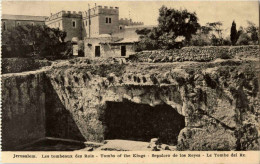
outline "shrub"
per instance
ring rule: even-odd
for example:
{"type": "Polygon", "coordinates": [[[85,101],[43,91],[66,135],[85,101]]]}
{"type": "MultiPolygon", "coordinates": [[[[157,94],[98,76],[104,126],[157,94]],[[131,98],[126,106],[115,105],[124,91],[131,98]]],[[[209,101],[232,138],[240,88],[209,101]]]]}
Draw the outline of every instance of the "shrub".
{"type": "Polygon", "coordinates": [[[250,39],[249,35],[246,33],[242,33],[239,37],[237,43],[239,45],[249,45],[250,39]]]}
{"type": "Polygon", "coordinates": [[[217,54],[217,58],[224,59],[231,59],[231,56],[226,52],[219,52],[221,53],[217,54]]]}
{"type": "Polygon", "coordinates": [[[206,46],[211,44],[211,40],[209,38],[206,34],[202,34],[198,33],[200,34],[193,35],[191,41],[190,40],[190,45],[195,46],[206,46]]]}

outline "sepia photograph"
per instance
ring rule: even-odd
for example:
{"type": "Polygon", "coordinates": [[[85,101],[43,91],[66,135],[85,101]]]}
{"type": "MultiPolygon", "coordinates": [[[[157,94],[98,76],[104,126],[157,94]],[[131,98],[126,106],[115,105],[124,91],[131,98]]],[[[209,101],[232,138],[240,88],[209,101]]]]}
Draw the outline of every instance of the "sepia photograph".
{"type": "MultiPolygon", "coordinates": [[[[259,87],[260,83],[259,46],[259,1],[66,1],[5,1],[1,1],[1,146],[2,152],[111,152],[115,151],[164,152],[186,152],[199,151],[232,152],[251,151],[258,152],[260,148],[260,125],[259,121],[260,99],[259,87]]],[[[22,157],[17,154],[10,158],[22,157]]]]}

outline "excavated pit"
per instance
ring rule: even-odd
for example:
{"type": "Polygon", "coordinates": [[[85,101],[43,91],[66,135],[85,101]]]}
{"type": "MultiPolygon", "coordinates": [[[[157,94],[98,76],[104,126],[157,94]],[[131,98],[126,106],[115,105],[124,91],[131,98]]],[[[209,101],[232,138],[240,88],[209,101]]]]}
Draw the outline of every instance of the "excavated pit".
{"type": "Polygon", "coordinates": [[[227,60],[218,60],[208,63],[193,63],[189,62],[177,63],[166,63],[110,64],[86,64],[83,59],[79,63],[62,63],[53,67],[31,72],[26,72],[15,74],[7,74],[2,76],[2,121],[3,125],[2,132],[2,150],[14,150],[42,139],[54,139],[50,141],[43,141],[36,144],[36,148],[30,146],[23,150],[73,150],[85,148],[84,142],[106,143],[102,149],[115,150],[120,150],[121,146],[129,142],[129,147],[123,147],[122,150],[141,150],[139,144],[135,145],[136,141],[143,141],[146,145],[151,138],[160,138],[161,142],[172,146],[176,145],[176,150],[183,151],[194,150],[199,151],[226,150],[259,150],[260,139],[259,134],[259,124],[258,119],[260,106],[259,97],[259,64],[255,61],[227,60]],[[64,142],[76,140],[78,144],[64,144],[64,142]],[[113,146],[118,146],[119,149],[109,149],[113,146]],[[103,140],[114,140],[110,143],[103,140]]]}
{"type": "Polygon", "coordinates": [[[166,144],[173,145],[177,145],[177,140],[180,130],[185,127],[185,121],[184,116],[180,115],[177,111],[170,106],[165,104],[157,105],[153,107],[149,105],[145,104],[139,104],[125,100],[122,102],[112,102],[110,101],[106,102],[106,108],[103,114],[103,123],[105,128],[104,139],[119,139],[140,141],[144,141],[149,142],[151,138],[159,138],[161,142],[166,144]]]}

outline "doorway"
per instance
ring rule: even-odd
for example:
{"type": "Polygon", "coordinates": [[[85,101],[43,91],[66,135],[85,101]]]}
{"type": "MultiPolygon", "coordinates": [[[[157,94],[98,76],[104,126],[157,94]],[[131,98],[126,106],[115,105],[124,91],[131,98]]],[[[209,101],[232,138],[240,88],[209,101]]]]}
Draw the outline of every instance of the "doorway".
{"type": "Polygon", "coordinates": [[[100,57],[100,46],[95,46],[95,57],[100,57]]]}
{"type": "Polygon", "coordinates": [[[104,111],[102,119],[101,119],[105,127],[105,132],[104,139],[118,139],[140,141],[149,142],[153,138],[160,138],[161,142],[166,144],[175,145],[177,144],[178,136],[180,132],[185,126],[185,120],[184,116],[180,115],[177,111],[170,106],[165,104],[158,105],[153,107],[149,105],[145,104],[138,104],[127,100],[123,100],[123,102],[114,102],[106,101],[106,108],[104,111]]]}
{"type": "Polygon", "coordinates": [[[121,46],[121,56],[126,56],[126,46],[121,46]]]}

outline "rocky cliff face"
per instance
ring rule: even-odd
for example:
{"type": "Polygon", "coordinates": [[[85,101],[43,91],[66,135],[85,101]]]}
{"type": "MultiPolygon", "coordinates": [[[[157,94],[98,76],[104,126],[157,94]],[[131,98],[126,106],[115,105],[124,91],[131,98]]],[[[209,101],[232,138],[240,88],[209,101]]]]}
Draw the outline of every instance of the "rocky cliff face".
{"type": "Polygon", "coordinates": [[[38,72],[33,72],[14,74],[10,74],[2,75],[2,114],[2,150],[15,150],[15,147],[23,145],[28,143],[45,137],[45,103],[44,82],[43,84],[45,73],[44,75],[44,71],[36,71],[38,72]]]}
{"type": "Polygon", "coordinates": [[[159,137],[164,143],[177,145],[177,150],[259,150],[259,111],[260,107],[259,96],[259,61],[251,60],[242,61],[237,59],[223,60],[218,59],[212,62],[206,63],[190,62],[176,63],[134,63],[120,64],[109,61],[92,61],[85,59],[75,59],[70,61],[66,61],[38,71],[2,75],[2,124],[3,150],[14,150],[13,148],[44,137],[53,137],[102,142],[105,139],[129,139],[147,141],[154,137],[159,137]]]}
{"type": "MultiPolygon", "coordinates": [[[[259,108],[259,82],[257,78],[259,71],[257,67],[257,63],[251,62],[244,62],[237,60],[227,60],[225,61],[217,61],[209,63],[185,63],[181,64],[177,63],[159,64],[124,64],[120,65],[116,64],[109,65],[103,64],[99,65],[83,64],[75,63],[68,66],[55,67],[47,73],[52,85],[65,108],[70,112],[79,130],[86,140],[100,142],[106,139],[107,125],[104,121],[104,113],[109,112],[108,107],[108,102],[121,102],[123,108],[125,100],[138,104],[146,104],[152,107],[165,104],[171,106],[172,110],[177,111],[181,116],[185,117],[185,125],[179,133],[177,138],[178,142],[177,146],[178,150],[259,150],[259,126],[258,122],[259,108]]],[[[176,123],[171,126],[179,126],[182,122],[176,119],[176,123]]],[[[166,133],[159,135],[170,135],[166,133]]]]}

